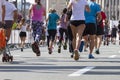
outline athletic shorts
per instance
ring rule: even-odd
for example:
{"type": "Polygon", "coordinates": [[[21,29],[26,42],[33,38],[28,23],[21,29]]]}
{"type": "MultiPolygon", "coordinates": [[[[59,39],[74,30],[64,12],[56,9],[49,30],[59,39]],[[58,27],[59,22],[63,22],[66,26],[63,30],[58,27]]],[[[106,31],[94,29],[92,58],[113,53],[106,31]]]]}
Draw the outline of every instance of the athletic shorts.
{"type": "Polygon", "coordinates": [[[96,36],[97,35],[103,35],[104,33],[104,28],[100,26],[97,26],[96,36]]]}
{"type": "Polygon", "coordinates": [[[87,23],[85,29],[83,33],[83,36],[90,35],[95,35],[96,33],[96,27],[95,23],[87,23]]]}
{"type": "Polygon", "coordinates": [[[5,28],[4,26],[5,29],[10,28],[12,28],[13,24],[13,21],[11,20],[6,20],[5,23],[5,28]]]}
{"type": "Polygon", "coordinates": [[[53,42],[55,39],[55,35],[56,37],[57,30],[48,30],[49,37],[48,35],[49,39],[51,39],[53,42]]]}
{"type": "Polygon", "coordinates": [[[85,24],[85,20],[72,20],[71,19],[70,24],[77,27],[81,25],[81,24],[85,24]]]}
{"type": "Polygon", "coordinates": [[[19,36],[22,37],[26,37],[26,35],[27,37],[26,32],[20,32],[19,36]]]}

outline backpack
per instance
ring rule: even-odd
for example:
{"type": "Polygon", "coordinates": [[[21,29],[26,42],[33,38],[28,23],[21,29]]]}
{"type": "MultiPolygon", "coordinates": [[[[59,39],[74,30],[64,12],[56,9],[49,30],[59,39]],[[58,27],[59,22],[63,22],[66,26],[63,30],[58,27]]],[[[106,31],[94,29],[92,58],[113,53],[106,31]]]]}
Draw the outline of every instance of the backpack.
{"type": "Polygon", "coordinates": [[[5,30],[2,28],[0,28],[0,50],[1,50],[5,49],[6,45],[6,41],[5,30]]]}

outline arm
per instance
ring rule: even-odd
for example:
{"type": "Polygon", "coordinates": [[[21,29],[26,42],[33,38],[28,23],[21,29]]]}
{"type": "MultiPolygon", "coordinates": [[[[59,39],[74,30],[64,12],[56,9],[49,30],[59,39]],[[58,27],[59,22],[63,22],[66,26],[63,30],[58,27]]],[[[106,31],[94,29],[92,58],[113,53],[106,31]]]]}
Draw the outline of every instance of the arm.
{"type": "Polygon", "coordinates": [[[72,8],[72,4],[73,3],[69,2],[67,8],[69,10],[73,9],[72,8]]]}
{"type": "Polygon", "coordinates": [[[21,28],[24,23],[23,23],[21,20],[18,24],[17,28],[20,29],[21,29],[21,28]]]}
{"type": "Polygon", "coordinates": [[[97,15],[97,19],[99,23],[102,19],[102,17],[101,12],[98,12],[97,15]]]}
{"type": "Polygon", "coordinates": [[[43,16],[47,17],[46,16],[46,12],[45,7],[43,11],[43,16]]]}
{"type": "Polygon", "coordinates": [[[5,15],[5,5],[3,5],[2,8],[2,23],[4,23],[5,15]]]}
{"type": "Polygon", "coordinates": [[[29,20],[31,18],[32,8],[33,10],[33,6],[32,4],[29,10],[28,14],[29,20]]]}
{"type": "Polygon", "coordinates": [[[90,8],[88,4],[87,6],[86,4],[85,9],[87,12],[90,12],[90,8]]]}
{"type": "Polygon", "coordinates": [[[15,23],[17,20],[17,18],[18,14],[16,9],[13,13],[14,13],[14,14],[13,18],[15,23]]]}
{"type": "Polygon", "coordinates": [[[46,19],[46,23],[47,23],[49,19],[49,15],[46,19]]]}
{"type": "Polygon", "coordinates": [[[65,14],[64,22],[67,23],[68,19],[67,18],[67,14],[65,14]]]}

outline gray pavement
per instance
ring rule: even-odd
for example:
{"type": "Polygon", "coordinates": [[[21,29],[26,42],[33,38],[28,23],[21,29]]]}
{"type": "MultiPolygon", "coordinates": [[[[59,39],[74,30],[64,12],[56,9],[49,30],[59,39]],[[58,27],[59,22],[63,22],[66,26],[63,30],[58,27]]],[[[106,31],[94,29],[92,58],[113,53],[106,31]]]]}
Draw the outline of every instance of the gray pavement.
{"type": "MultiPolygon", "coordinates": [[[[80,59],[77,61],[73,61],[75,60],[70,57],[71,54],[67,51],[69,50],[62,50],[62,53],[57,53],[57,46],[54,47],[54,50],[53,54],[49,55],[47,49],[47,47],[40,47],[41,51],[41,55],[40,57],[36,57],[34,53],[32,52],[31,48],[27,49],[24,49],[24,52],[19,51],[21,50],[17,50],[11,51],[11,52],[14,57],[14,58],[13,62],[2,63],[4,62],[0,61],[0,80],[119,80],[120,78],[120,45],[114,45],[110,44],[109,46],[102,46],[100,49],[100,53],[102,53],[98,55],[94,53],[95,59],[88,59],[88,52],[84,52],[80,53],[80,59]]],[[[2,57],[1,55],[0,57],[2,57]]]]}

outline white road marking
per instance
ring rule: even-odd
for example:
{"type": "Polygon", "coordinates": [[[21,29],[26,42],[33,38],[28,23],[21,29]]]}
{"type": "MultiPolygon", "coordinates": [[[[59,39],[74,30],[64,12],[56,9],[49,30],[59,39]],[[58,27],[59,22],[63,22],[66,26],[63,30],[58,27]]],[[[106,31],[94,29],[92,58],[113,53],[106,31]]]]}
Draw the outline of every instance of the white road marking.
{"type": "Polygon", "coordinates": [[[80,76],[85,73],[93,69],[94,68],[96,67],[93,66],[90,66],[86,67],[75,72],[67,76],[71,77],[75,77],[80,76]]]}
{"type": "Polygon", "coordinates": [[[120,51],[118,52],[119,54],[120,52],[120,51]]]}
{"type": "Polygon", "coordinates": [[[118,55],[111,55],[113,56],[109,56],[109,58],[114,58],[118,55]]]}

